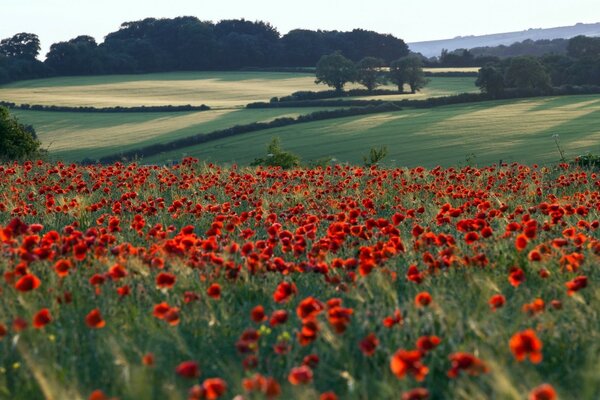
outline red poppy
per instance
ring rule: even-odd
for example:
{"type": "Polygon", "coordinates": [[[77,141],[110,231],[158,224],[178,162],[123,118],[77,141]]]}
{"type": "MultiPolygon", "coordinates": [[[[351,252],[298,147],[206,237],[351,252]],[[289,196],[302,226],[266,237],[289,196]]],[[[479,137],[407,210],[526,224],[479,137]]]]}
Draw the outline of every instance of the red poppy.
{"type": "Polygon", "coordinates": [[[156,278],[156,283],[157,287],[162,288],[160,289],[165,288],[169,289],[173,287],[175,283],[176,279],[175,275],[168,273],[166,273],[162,272],[164,273],[159,273],[156,278]]]}
{"type": "Polygon", "coordinates": [[[371,333],[359,342],[359,347],[362,352],[365,356],[372,356],[375,352],[376,349],[379,345],[379,341],[377,337],[376,337],[374,333],[371,333]]]}
{"type": "Polygon", "coordinates": [[[43,308],[45,309],[42,309],[36,313],[33,319],[33,324],[34,328],[39,329],[41,329],[52,321],[52,318],[50,312],[47,308],[43,308]]]}
{"type": "Polygon", "coordinates": [[[383,325],[387,328],[391,328],[397,324],[401,324],[403,319],[400,310],[396,309],[393,316],[389,316],[384,318],[383,321],[383,325]]]}
{"type": "Polygon", "coordinates": [[[417,349],[418,349],[424,353],[428,352],[432,350],[438,346],[441,342],[441,339],[438,337],[433,335],[431,336],[422,336],[417,340],[416,345],[417,349]]]}
{"type": "Polygon", "coordinates": [[[266,320],[267,318],[264,311],[264,307],[260,305],[258,305],[251,310],[250,316],[252,321],[256,323],[260,323],[266,320]]]}
{"type": "Polygon", "coordinates": [[[520,234],[516,237],[515,242],[515,246],[518,251],[520,251],[524,250],[527,246],[529,238],[524,234],[520,234]]]}
{"type": "Polygon", "coordinates": [[[215,283],[213,284],[207,288],[207,295],[212,298],[216,300],[220,299],[221,295],[221,287],[219,284],[215,283]]]}
{"type": "Polygon", "coordinates": [[[493,295],[489,300],[488,303],[493,311],[497,310],[499,308],[503,307],[506,302],[506,298],[503,295],[499,294],[495,294],[497,295],[493,295]]]}
{"type": "Polygon", "coordinates": [[[176,373],[181,376],[187,378],[197,378],[200,374],[198,363],[194,361],[184,361],[179,364],[176,368],[176,373]]]}
{"type": "Polygon", "coordinates": [[[204,397],[208,400],[215,400],[219,398],[224,395],[227,390],[227,385],[225,381],[219,378],[209,378],[202,383],[202,387],[204,391],[204,397]]]}
{"type": "Polygon", "coordinates": [[[178,325],[180,321],[180,309],[177,307],[171,307],[166,313],[163,318],[169,325],[174,326],[178,325]]]}
{"type": "Polygon", "coordinates": [[[545,383],[535,388],[530,392],[529,396],[529,400],[557,400],[558,398],[557,394],[553,387],[549,384],[545,383]]]}
{"type": "Polygon", "coordinates": [[[54,269],[57,275],[62,278],[68,275],[71,268],[73,267],[71,261],[67,259],[62,259],[57,261],[54,265],[54,269]]]}
{"type": "Polygon", "coordinates": [[[269,322],[272,327],[286,323],[288,319],[288,312],[284,310],[276,310],[271,314],[269,322]]]}
{"type": "Polygon", "coordinates": [[[401,400],[428,400],[429,398],[429,392],[427,389],[423,388],[416,388],[406,392],[402,394],[401,400]]]}
{"type": "Polygon", "coordinates": [[[520,268],[516,267],[512,267],[509,271],[509,276],[508,280],[512,286],[517,287],[525,281],[525,275],[524,271],[520,268]]]}
{"type": "Polygon", "coordinates": [[[318,300],[310,296],[300,302],[297,308],[297,314],[300,319],[303,320],[311,319],[318,314],[324,309],[324,305],[318,300]]]}
{"type": "Polygon", "coordinates": [[[171,308],[168,303],[164,302],[161,303],[156,305],[155,305],[153,309],[153,314],[156,318],[160,319],[164,319],[166,314],[168,313],[171,308]]]}
{"type": "Polygon", "coordinates": [[[297,293],[297,288],[295,284],[283,281],[279,284],[273,294],[273,298],[275,302],[279,303],[286,302],[292,295],[297,293]]]}
{"type": "Polygon", "coordinates": [[[24,292],[28,292],[38,288],[42,282],[34,275],[29,273],[20,278],[15,284],[15,288],[19,291],[24,292]]]}
{"type": "Polygon", "coordinates": [[[522,362],[528,357],[532,363],[536,364],[542,361],[543,357],[542,352],[543,343],[539,339],[533,329],[529,329],[517,333],[510,338],[509,346],[517,361],[522,362]]]}
{"type": "Polygon", "coordinates": [[[288,381],[293,385],[297,385],[310,383],[313,378],[313,374],[312,369],[305,365],[301,365],[303,366],[292,368],[288,376],[288,381]]]}
{"type": "Polygon", "coordinates": [[[146,353],[142,358],[142,364],[146,366],[153,366],[155,362],[155,358],[153,353],[146,353]]]}
{"type": "Polygon", "coordinates": [[[109,270],[109,276],[115,281],[123,278],[127,276],[128,274],[126,269],[122,266],[118,264],[114,264],[109,270]]]}
{"type": "Polygon", "coordinates": [[[586,287],[587,287],[588,282],[588,278],[585,276],[578,276],[564,285],[568,288],[567,293],[570,296],[582,289],[586,287]]]}
{"type": "Polygon", "coordinates": [[[449,358],[451,362],[451,369],[447,373],[448,377],[455,378],[459,375],[460,371],[463,371],[472,376],[475,376],[489,372],[489,368],[487,366],[483,361],[476,357],[472,354],[463,352],[457,352],[450,355],[449,358]]]}
{"type": "Polygon", "coordinates": [[[322,393],[319,397],[319,400],[338,400],[338,396],[333,392],[330,391],[322,393]]]}
{"type": "Polygon", "coordinates": [[[400,349],[391,357],[390,364],[391,371],[400,379],[404,378],[408,374],[412,375],[417,381],[423,381],[430,370],[421,362],[422,354],[419,350],[415,350],[409,351],[400,349]]]}
{"type": "Polygon", "coordinates": [[[416,295],[415,300],[415,305],[418,307],[426,307],[432,302],[432,298],[430,294],[427,292],[421,292],[416,295]]]}
{"type": "Polygon", "coordinates": [[[105,325],[105,321],[103,320],[101,315],[99,309],[94,309],[88,313],[85,319],[86,324],[91,328],[99,329],[104,327],[105,325]]]}

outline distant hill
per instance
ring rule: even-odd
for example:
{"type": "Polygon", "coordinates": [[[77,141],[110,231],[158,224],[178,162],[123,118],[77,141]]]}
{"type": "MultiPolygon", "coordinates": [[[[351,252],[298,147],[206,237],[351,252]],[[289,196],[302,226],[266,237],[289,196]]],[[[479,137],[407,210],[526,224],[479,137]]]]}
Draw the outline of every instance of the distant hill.
{"type": "Polygon", "coordinates": [[[529,39],[533,40],[550,39],[569,39],[578,35],[593,36],[600,36],[600,23],[586,24],[580,23],[573,26],[560,27],[544,29],[529,29],[524,31],[494,34],[478,36],[462,36],[451,39],[429,41],[409,43],[409,47],[411,51],[420,53],[427,57],[440,56],[442,49],[453,50],[463,48],[469,49],[477,47],[485,47],[503,45],[507,45],[529,39]]]}

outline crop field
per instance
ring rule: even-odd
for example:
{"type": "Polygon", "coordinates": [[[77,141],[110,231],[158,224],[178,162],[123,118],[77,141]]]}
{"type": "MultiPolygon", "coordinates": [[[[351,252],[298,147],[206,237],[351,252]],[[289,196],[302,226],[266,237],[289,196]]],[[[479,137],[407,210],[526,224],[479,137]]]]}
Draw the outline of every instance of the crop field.
{"type": "Polygon", "coordinates": [[[60,163],[29,162],[0,164],[0,294],[0,397],[4,399],[263,399],[454,399],[459,400],[594,399],[600,391],[600,305],[599,174],[564,164],[548,167],[508,164],[485,167],[392,169],[349,166],[289,170],[214,166],[189,158],[172,167],[120,164],[85,167],[60,163]]]}
{"type": "Polygon", "coordinates": [[[248,124],[254,122],[265,122],[278,117],[293,117],[301,114],[313,112],[321,109],[314,108],[288,109],[256,109],[252,110],[240,109],[216,110],[198,112],[156,113],[81,113],[13,110],[20,121],[34,126],[44,148],[48,150],[51,158],[69,161],[75,161],[87,158],[97,159],[101,157],[141,146],[168,141],[195,134],[206,133],[240,124],[248,124]]]}
{"type": "MultiPolygon", "coordinates": [[[[169,73],[138,75],[124,75],[89,77],[68,77],[23,81],[0,87],[0,100],[18,103],[79,107],[84,106],[106,107],[119,106],[124,107],[170,105],[198,105],[205,104],[213,108],[226,108],[241,107],[252,102],[269,100],[275,96],[286,96],[296,91],[307,90],[328,90],[327,86],[314,84],[314,75],[308,74],[252,72],[190,72],[188,73],[169,73]]],[[[447,78],[433,77],[429,86],[416,96],[407,94],[401,98],[417,98],[437,96],[476,91],[475,78],[447,78]]],[[[350,85],[346,88],[358,88],[358,85],[350,85]]]]}
{"type": "Polygon", "coordinates": [[[246,164],[265,153],[265,145],[274,137],[279,137],[285,149],[297,153],[306,161],[332,157],[341,162],[360,163],[370,147],[387,146],[389,154],[383,163],[406,166],[450,166],[467,161],[471,164],[485,165],[501,160],[527,162],[553,162],[559,159],[560,155],[552,136],[558,133],[561,146],[570,158],[590,152],[596,153],[600,152],[600,96],[566,96],[562,97],[488,102],[439,107],[430,109],[406,109],[401,111],[315,122],[245,134],[150,157],[146,162],[158,162],[168,159],[175,160],[183,154],[210,161],[246,164]]]}

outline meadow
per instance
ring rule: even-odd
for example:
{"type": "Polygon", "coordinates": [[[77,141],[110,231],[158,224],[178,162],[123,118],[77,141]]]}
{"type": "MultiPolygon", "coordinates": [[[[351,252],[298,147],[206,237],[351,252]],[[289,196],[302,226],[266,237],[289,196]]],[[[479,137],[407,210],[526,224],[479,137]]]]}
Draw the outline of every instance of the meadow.
{"type": "Polygon", "coordinates": [[[389,153],[383,164],[403,166],[451,166],[461,163],[485,165],[503,160],[508,161],[548,163],[561,159],[553,135],[558,133],[561,146],[569,159],[590,152],[597,154],[600,150],[600,98],[596,96],[566,96],[530,99],[486,102],[438,107],[429,109],[406,109],[401,111],[315,122],[245,134],[146,158],[145,162],[158,163],[187,155],[213,162],[248,164],[257,157],[264,155],[266,144],[274,137],[280,137],[284,148],[297,154],[307,162],[327,158],[334,158],[339,162],[361,164],[370,147],[386,146],[389,153]]]}
{"type": "Polygon", "coordinates": [[[600,313],[598,217],[600,206],[598,174],[561,164],[551,168],[516,164],[478,168],[395,169],[348,166],[290,170],[209,166],[187,158],[179,166],[167,167],[120,164],[87,167],[33,162],[0,164],[0,269],[0,397],[8,399],[250,399],[515,399],[594,399],[600,391],[600,313]]]}

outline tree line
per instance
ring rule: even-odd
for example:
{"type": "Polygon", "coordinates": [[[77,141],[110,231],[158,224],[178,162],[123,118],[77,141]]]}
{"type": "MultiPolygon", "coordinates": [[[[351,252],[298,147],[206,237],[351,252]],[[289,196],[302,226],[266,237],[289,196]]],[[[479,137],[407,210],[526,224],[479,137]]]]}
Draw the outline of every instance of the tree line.
{"type": "Polygon", "coordinates": [[[123,23],[119,30],[108,34],[100,44],[91,36],[79,36],[68,41],[53,44],[44,61],[39,61],[40,43],[38,36],[31,33],[20,33],[0,41],[0,84],[10,81],[50,76],[59,76],[203,70],[232,70],[250,67],[291,67],[314,66],[323,55],[338,51],[351,60],[358,61],[367,56],[382,58],[386,63],[409,54],[408,47],[404,41],[391,35],[358,29],[347,32],[296,29],[282,36],[271,24],[262,21],[226,20],[218,22],[202,21],[195,17],[180,17],[171,19],[148,18],[143,20],[123,23]]]}

